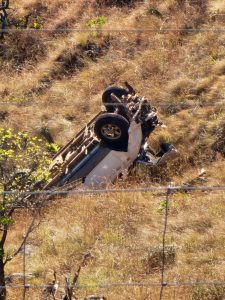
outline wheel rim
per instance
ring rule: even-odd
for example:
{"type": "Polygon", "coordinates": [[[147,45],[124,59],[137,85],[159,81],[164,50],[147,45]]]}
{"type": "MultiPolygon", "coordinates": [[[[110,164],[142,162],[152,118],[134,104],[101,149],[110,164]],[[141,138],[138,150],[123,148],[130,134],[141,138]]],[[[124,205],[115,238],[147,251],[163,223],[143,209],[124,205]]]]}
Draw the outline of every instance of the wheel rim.
{"type": "Polygon", "coordinates": [[[101,128],[101,132],[104,137],[108,139],[114,139],[112,140],[118,139],[120,138],[122,133],[120,127],[116,126],[118,125],[112,124],[106,124],[101,128]]]}

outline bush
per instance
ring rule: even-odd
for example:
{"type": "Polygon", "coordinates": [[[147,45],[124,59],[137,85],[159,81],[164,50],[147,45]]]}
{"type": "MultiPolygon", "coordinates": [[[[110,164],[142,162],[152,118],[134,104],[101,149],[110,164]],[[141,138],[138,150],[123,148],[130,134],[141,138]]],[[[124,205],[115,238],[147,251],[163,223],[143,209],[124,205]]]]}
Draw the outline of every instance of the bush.
{"type": "MultiPolygon", "coordinates": [[[[147,255],[143,260],[145,265],[146,273],[149,274],[153,272],[158,271],[160,270],[162,266],[163,254],[163,250],[162,246],[158,246],[149,250],[147,255]]],[[[175,263],[176,255],[175,247],[170,245],[165,247],[165,252],[164,250],[165,258],[165,263],[166,265],[170,265],[175,263]]]]}
{"type": "Polygon", "coordinates": [[[45,57],[46,53],[46,47],[45,42],[41,33],[35,34],[30,32],[22,33],[18,33],[14,32],[7,37],[0,46],[0,58],[2,58],[3,62],[12,62],[11,66],[18,69],[24,67],[27,62],[39,62],[45,57]]]}

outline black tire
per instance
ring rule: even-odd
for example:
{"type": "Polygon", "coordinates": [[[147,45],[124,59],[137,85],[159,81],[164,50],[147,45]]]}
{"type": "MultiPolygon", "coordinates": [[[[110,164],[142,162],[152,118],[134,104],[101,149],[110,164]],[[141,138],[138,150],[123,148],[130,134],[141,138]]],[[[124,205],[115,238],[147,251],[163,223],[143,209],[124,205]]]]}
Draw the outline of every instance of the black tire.
{"type": "Polygon", "coordinates": [[[105,113],[101,115],[96,119],[94,127],[94,131],[97,137],[102,141],[106,143],[106,145],[110,147],[111,149],[125,151],[127,150],[128,142],[128,136],[129,122],[123,116],[111,113],[105,113]]]}
{"type": "Polygon", "coordinates": [[[118,106],[116,105],[111,105],[109,104],[113,103],[111,104],[116,103],[115,100],[111,99],[111,95],[112,93],[116,95],[119,99],[120,98],[124,95],[127,95],[128,93],[128,91],[126,89],[114,86],[109,86],[104,92],[102,96],[102,101],[106,108],[107,112],[114,112],[115,110],[118,106]]]}

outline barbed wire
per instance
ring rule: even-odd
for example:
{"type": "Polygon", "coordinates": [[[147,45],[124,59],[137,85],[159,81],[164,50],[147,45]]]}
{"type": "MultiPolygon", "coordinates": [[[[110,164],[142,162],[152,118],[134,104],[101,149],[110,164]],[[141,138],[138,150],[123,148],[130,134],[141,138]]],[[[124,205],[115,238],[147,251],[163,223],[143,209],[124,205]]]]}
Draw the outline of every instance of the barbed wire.
{"type": "MultiPolygon", "coordinates": [[[[166,103],[154,103],[155,101],[150,102],[151,106],[161,107],[165,107],[169,109],[171,106],[171,108],[176,107],[185,107],[186,109],[197,108],[211,107],[215,107],[218,105],[223,105],[225,102],[225,98],[217,99],[222,101],[215,102],[217,101],[215,101],[208,103],[201,103],[199,100],[199,103],[191,104],[187,102],[184,101],[179,103],[172,103],[174,102],[166,103]]],[[[32,104],[29,100],[25,100],[24,103],[17,102],[13,101],[0,101],[0,104],[3,105],[15,105],[24,106],[22,105],[28,106],[26,105],[30,103],[32,104]]],[[[116,104],[108,103],[103,104],[106,106],[123,106],[125,105],[118,103],[116,104]]],[[[37,112],[32,112],[32,115],[37,114],[39,113],[37,112]]],[[[148,104],[143,104],[143,106],[146,105],[148,104]]],[[[187,101],[189,101],[189,100],[188,98],[187,101]]],[[[190,100],[190,101],[194,101],[192,100],[190,100]]]]}
{"type": "Polygon", "coordinates": [[[145,33],[154,32],[162,33],[177,32],[184,32],[188,33],[197,32],[210,32],[225,33],[225,28],[194,28],[166,28],[168,29],[157,28],[153,29],[149,28],[141,29],[143,28],[131,28],[125,29],[121,28],[117,29],[87,29],[65,28],[61,28],[56,29],[52,28],[42,28],[38,29],[28,28],[19,28],[15,29],[9,28],[7,29],[0,29],[0,33],[4,33],[25,32],[37,33],[46,32],[56,33],[69,32],[74,32],[97,33],[95,32],[102,33],[108,33],[113,32],[111,33],[125,32],[134,33],[147,32],[145,33]]]}
{"type": "Polygon", "coordinates": [[[195,190],[202,191],[218,191],[225,190],[225,186],[223,185],[211,186],[188,186],[182,185],[184,186],[156,186],[137,188],[130,188],[96,189],[83,189],[61,190],[57,191],[51,190],[39,190],[30,192],[28,191],[21,191],[17,190],[11,191],[0,191],[0,195],[18,195],[18,194],[22,196],[35,195],[56,195],[54,196],[69,194],[67,195],[80,194],[94,194],[117,193],[132,193],[137,192],[160,191],[165,191],[170,190],[170,192],[185,191],[191,191],[195,190]]]}
{"type": "MultiPolygon", "coordinates": [[[[81,195],[106,194],[127,193],[129,194],[134,193],[161,192],[163,193],[169,189],[171,193],[183,192],[187,193],[196,190],[204,192],[221,191],[225,190],[225,186],[202,186],[204,187],[185,185],[180,186],[166,186],[150,187],[132,188],[110,189],[88,189],[84,190],[84,189],[65,190],[51,191],[53,190],[25,192],[19,191],[10,191],[0,192],[0,195],[16,195],[19,200],[9,204],[9,208],[20,209],[37,209],[40,205],[40,200],[38,196],[43,196],[47,205],[50,205],[55,198],[49,198],[47,197],[59,196],[65,196],[68,200],[71,195],[81,195]],[[21,202],[20,198],[27,197],[33,197],[31,196],[37,197],[28,202],[24,201],[21,202]]],[[[145,184],[151,184],[151,182],[147,182],[145,184]]]]}
{"type": "MultiPolygon", "coordinates": [[[[114,283],[93,284],[89,285],[69,285],[69,287],[71,287],[75,289],[86,289],[95,288],[106,289],[116,287],[125,287],[123,286],[132,287],[161,287],[161,283],[159,282],[116,282],[114,283]]],[[[204,286],[202,285],[211,286],[223,286],[225,285],[225,281],[185,281],[183,282],[164,282],[164,287],[171,287],[192,286],[204,286]]],[[[26,284],[25,288],[36,289],[42,289],[50,287],[52,287],[52,285],[38,285],[26,284]]],[[[22,285],[12,285],[0,286],[0,289],[10,288],[15,289],[19,289],[24,288],[24,285],[20,284],[22,285]]],[[[65,285],[59,285],[58,288],[65,288],[65,285]]]]}

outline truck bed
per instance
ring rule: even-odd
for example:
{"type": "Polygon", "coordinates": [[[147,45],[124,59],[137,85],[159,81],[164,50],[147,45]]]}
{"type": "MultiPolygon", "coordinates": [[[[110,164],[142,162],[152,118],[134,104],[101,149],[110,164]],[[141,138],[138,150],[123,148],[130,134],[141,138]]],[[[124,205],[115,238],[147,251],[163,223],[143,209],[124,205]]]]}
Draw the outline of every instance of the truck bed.
{"type": "Polygon", "coordinates": [[[99,140],[94,136],[93,131],[93,125],[95,120],[101,113],[97,114],[91,121],[62,148],[58,151],[54,157],[50,168],[53,178],[44,188],[46,190],[55,187],[61,186],[72,181],[78,180],[82,180],[87,174],[91,172],[100,161],[109,153],[110,149],[101,144],[99,140]]]}

